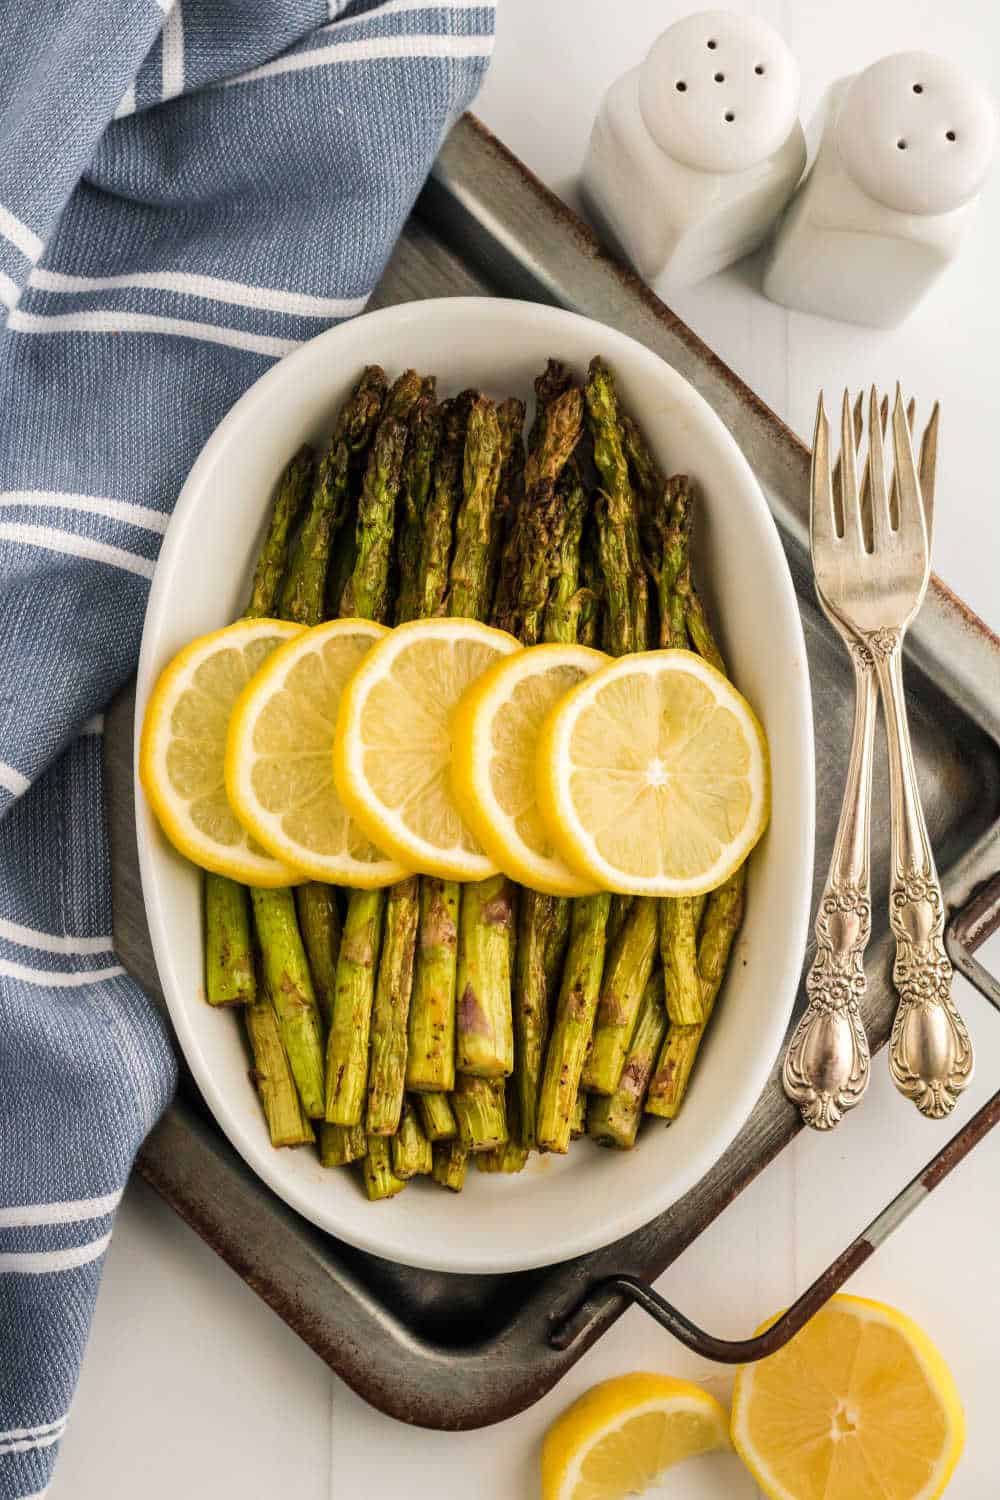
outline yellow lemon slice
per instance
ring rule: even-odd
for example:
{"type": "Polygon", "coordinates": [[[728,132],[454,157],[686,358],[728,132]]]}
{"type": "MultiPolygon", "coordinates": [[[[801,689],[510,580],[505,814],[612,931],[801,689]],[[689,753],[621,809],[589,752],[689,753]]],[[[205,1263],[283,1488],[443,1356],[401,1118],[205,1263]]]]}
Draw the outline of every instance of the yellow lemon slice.
{"type": "Polygon", "coordinates": [[[725,1411],[713,1397],[693,1383],[657,1374],[635,1373],[608,1380],[587,1391],[554,1423],[545,1436],[542,1453],[542,1500],[620,1500],[646,1491],[671,1466],[687,1458],[728,1447],[725,1411]]]}
{"type": "Polygon", "coordinates": [[[573,688],[551,713],[540,733],[537,756],[538,802],[556,850],[582,876],[609,890],[663,897],[699,894],[719,886],[745,859],[765,829],[770,805],[769,764],[765,735],[749,705],[727,679],[701,658],[682,649],[641,653],[621,658],[573,688]]]}
{"type": "Polygon", "coordinates": [[[400,626],[370,651],[345,689],[338,720],[333,761],[336,783],[343,804],[376,845],[413,870],[455,880],[482,880],[498,871],[458,812],[451,787],[452,715],[463,694],[498,658],[521,650],[514,637],[471,620],[438,618],[416,621],[400,626]]]}
{"type": "Polygon", "coordinates": [[[301,633],[277,650],[247,685],[236,704],[230,720],[225,765],[226,788],[231,805],[248,831],[274,856],[312,879],[361,888],[385,886],[401,879],[409,872],[379,851],[344,809],[334,787],[332,753],[338,713],[345,685],[374,644],[390,634],[384,627],[366,620],[340,619],[301,633]]]}
{"type": "Polygon", "coordinates": [[[599,651],[572,644],[547,644],[523,650],[496,663],[468,690],[457,707],[452,724],[452,786],[460,811],[486,853],[505,873],[522,884],[555,896],[573,897],[591,894],[597,887],[581,877],[557,854],[537,805],[535,766],[539,733],[546,716],[570,689],[607,664],[610,659],[599,651]]]}
{"type": "Polygon", "coordinates": [[[147,705],[140,744],[138,776],[164,832],[177,849],[198,866],[260,888],[293,885],[303,877],[285,863],[274,858],[247,833],[230,806],[225,790],[224,763],[229,719],[237,699],[254,673],[277,648],[301,632],[301,626],[269,619],[247,619],[195,640],[177,655],[160,676],[147,705]]]}
{"type": "Polygon", "coordinates": [[[941,1355],[918,1325],[893,1307],[853,1296],[837,1295],[783,1349],[759,1363],[740,1369],[734,1392],[731,1433],[735,1447],[765,1493],[778,1500],[934,1500],[947,1485],[964,1445],[964,1417],[955,1383],[941,1355]]]}

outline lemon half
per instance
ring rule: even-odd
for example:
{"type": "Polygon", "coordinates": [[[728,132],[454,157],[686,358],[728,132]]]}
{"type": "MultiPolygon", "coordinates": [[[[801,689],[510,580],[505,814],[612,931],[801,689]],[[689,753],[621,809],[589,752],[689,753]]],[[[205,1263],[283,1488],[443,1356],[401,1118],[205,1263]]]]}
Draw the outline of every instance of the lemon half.
{"type": "Polygon", "coordinates": [[[934,1500],[945,1489],[964,1445],[964,1416],[954,1380],[938,1350],[919,1326],[895,1308],[854,1296],[836,1295],[781,1351],[738,1372],[734,1393],[731,1430],[735,1447],[765,1493],[775,1500],[934,1500]]]}

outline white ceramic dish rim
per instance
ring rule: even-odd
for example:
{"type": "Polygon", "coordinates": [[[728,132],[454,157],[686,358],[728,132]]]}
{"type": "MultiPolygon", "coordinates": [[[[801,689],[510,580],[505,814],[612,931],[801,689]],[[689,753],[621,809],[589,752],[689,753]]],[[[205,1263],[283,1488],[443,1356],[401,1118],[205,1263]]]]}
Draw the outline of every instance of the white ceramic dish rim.
{"type": "MultiPolygon", "coordinates": [[[[744,1068],[729,1091],[729,1107],[714,1133],[670,1176],[669,1187],[626,1206],[608,1204],[608,1216],[587,1226],[563,1222],[531,1244],[467,1246],[462,1243],[460,1218],[431,1250],[408,1239],[405,1218],[389,1222],[383,1205],[369,1205],[358,1192],[359,1212],[348,1221],[283,1167],[291,1153],[273,1151],[261,1130],[256,1135],[241,1124],[223,1079],[207,1065],[192,1021],[191,1006],[204,1007],[204,999],[180,992],[173,967],[169,912],[165,908],[158,876],[159,861],[178,858],[166,847],[136,778],[136,824],[142,885],[154,955],[171,1019],[188,1064],[218,1124],[247,1163],[286,1203],[320,1228],[360,1249],[405,1264],[455,1273],[504,1273],[554,1263],[594,1250],[637,1229],[682,1197],[714,1164],[739,1133],[770,1072],[783,1039],[795,997],[808,920],[814,837],[814,757],[811,705],[804,641],[795,593],[774,522],[753,473],[728,431],[692,386],[649,350],[624,334],[576,314],[532,302],[470,297],[433,299],[378,310],[320,334],[267,371],[230,410],[203,447],[183,487],[165,537],[149,599],[137,677],[136,744],[148,695],[164,660],[159,641],[167,617],[190,522],[230,445],[252,435],[256,422],[265,420],[273,391],[302,378],[337,342],[351,343],[363,323],[373,357],[387,359],[378,339],[442,317],[475,318],[483,336],[529,317],[532,332],[544,332],[547,346],[559,350],[560,338],[586,331],[589,348],[602,351],[613,365],[618,358],[647,365],[650,378],[665,383],[674,399],[710,426],[728,461],[743,473],[741,496],[773,567],[774,594],[769,598],[770,615],[802,666],[788,688],[795,701],[797,787],[790,789],[801,816],[795,862],[801,873],[801,894],[782,913],[784,962],[770,974],[772,1001],[755,1060],[744,1068]]],[[[501,1189],[518,1179],[483,1179],[501,1189]]],[[[444,1192],[441,1199],[473,1209],[444,1192]]]]}

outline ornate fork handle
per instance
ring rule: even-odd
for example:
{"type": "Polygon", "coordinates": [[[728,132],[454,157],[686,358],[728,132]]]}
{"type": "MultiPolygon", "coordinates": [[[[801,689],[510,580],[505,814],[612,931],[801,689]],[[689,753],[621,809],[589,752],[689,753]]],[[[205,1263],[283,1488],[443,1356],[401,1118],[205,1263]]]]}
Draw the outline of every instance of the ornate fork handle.
{"type": "Polygon", "coordinates": [[[871,652],[834,622],[851,651],[855,675],[855,717],[844,798],[827,881],[815,923],[817,951],[806,981],[808,1005],[793,1034],[783,1065],[783,1082],[787,1096],[798,1105],[804,1122],[817,1130],[829,1130],[864,1096],[870,1076],[870,1055],[860,1011],[866,988],[864,956],[871,925],[869,854],[870,798],[878,688],[871,652]]]}
{"type": "Polygon", "coordinates": [[[916,783],[904,698],[900,631],[879,630],[864,637],[873,655],[884,704],[888,742],[892,825],[892,863],[889,916],[896,943],[893,977],[900,1001],[893,1024],[889,1050],[890,1071],[897,1088],[928,1118],[941,1118],[949,1114],[973,1075],[974,1057],[969,1033],[951,997],[953,970],[943,945],[944,905],[916,783]]]}

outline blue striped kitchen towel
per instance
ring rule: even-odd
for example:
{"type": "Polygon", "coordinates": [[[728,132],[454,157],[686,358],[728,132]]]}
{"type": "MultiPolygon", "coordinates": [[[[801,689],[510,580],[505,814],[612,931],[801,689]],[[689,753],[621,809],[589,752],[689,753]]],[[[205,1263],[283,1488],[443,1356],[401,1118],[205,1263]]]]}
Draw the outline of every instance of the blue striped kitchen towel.
{"type": "Polygon", "coordinates": [[[446,131],[478,89],[493,45],[493,0],[42,0],[0,9],[0,782],[0,1500],[44,1494],[76,1382],[115,1210],[138,1145],[166,1105],[174,1083],[173,1055],[161,1020],[112,952],[107,854],[102,814],[100,711],[135,667],[148,588],[171,507],[195,455],[228,408],[278,357],[364,306],[446,131]]]}

